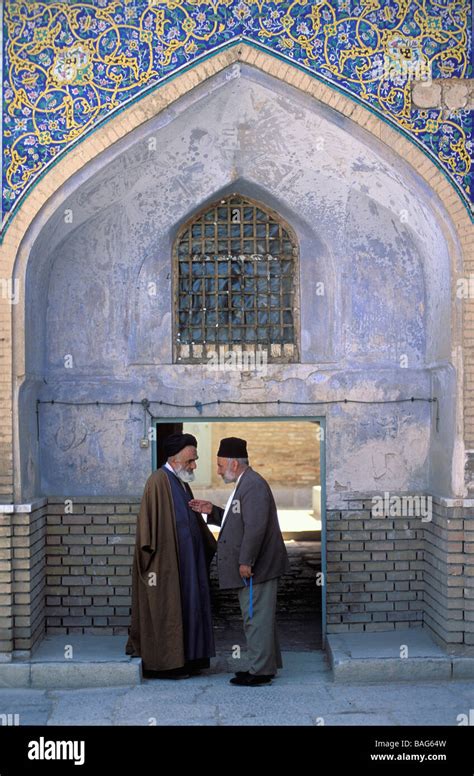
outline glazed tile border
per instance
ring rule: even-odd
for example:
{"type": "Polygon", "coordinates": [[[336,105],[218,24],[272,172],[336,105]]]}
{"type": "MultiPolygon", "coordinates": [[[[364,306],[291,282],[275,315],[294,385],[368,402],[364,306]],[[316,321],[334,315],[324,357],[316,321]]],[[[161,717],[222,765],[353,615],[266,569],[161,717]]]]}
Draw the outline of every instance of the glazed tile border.
{"type": "Polygon", "coordinates": [[[419,0],[360,0],[283,1],[243,0],[97,0],[74,2],[5,0],[3,7],[2,138],[2,226],[3,232],[22,200],[48,168],[71,147],[112,116],[177,73],[241,39],[295,65],[354,98],[416,142],[445,173],[472,214],[471,156],[473,111],[416,110],[411,107],[411,82],[413,78],[470,77],[471,21],[469,0],[419,0]]]}

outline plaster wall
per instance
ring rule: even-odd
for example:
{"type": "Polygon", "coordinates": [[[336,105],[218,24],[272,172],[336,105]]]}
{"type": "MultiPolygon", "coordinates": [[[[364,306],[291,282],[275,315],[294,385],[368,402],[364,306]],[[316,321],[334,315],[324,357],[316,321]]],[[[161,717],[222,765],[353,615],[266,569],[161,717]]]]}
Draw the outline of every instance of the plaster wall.
{"type": "MultiPolygon", "coordinates": [[[[450,262],[445,237],[430,204],[428,186],[389,148],[337,112],[277,80],[238,63],[193,90],[78,173],[75,189],[48,221],[30,252],[26,277],[26,372],[19,396],[22,498],[41,494],[96,495],[139,495],[151,467],[151,453],[138,445],[144,431],[141,407],[73,407],[44,405],[40,406],[40,440],[36,439],[35,399],[89,401],[157,399],[184,404],[214,399],[325,401],[347,398],[377,400],[431,396],[432,385],[440,392],[441,421],[437,432],[430,404],[322,405],[316,413],[327,417],[327,491],[334,504],[344,491],[400,490],[423,491],[434,485],[448,496],[453,492],[452,453],[455,447],[455,371],[452,364],[450,262]],[[211,372],[202,366],[173,364],[171,249],[179,227],[198,209],[231,191],[247,195],[276,210],[293,227],[299,242],[301,364],[269,365],[266,376],[211,372]],[[149,283],[156,283],[157,295],[149,295],[149,283]],[[72,357],[72,368],[65,367],[65,358],[72,357]]],[[[250,407],[249,417],[274,416],[276,407],[250,407]]],[[[219,417],[241,416],[241,408],[223,405],[219,417]]],[[[315,414],[314,408],[292,406],[289,415],[315,414]]],[[[193,419],[195,410],[178,413],[193,419]]],[[[176,415],[176,409],[159,413],[176,415]]]]}

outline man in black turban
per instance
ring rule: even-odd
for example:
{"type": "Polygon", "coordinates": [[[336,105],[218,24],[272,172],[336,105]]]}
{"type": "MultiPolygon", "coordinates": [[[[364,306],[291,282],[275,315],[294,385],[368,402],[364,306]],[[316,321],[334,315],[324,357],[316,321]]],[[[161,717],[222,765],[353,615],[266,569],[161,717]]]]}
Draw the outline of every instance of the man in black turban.
{"type": "Polygon", "coordinates": [[[197,458],[197,439],[189,434],[178,433],[167,437],[164,446],[167,462],[149,477],[146,484],[138,516],[132,578],[132,612],[130,633],[126,648],[127,654],[141,657],[145,674],[161,678],[180,678],[199,673],[200,669],[209,667],[209,658],[215,654],[212,626],[209,584],[209,566],[216,549],[215,539],[201,516],[192,511],[188,505],[193,496],[189,483],[193,481],[197,458]]]}
{"type": "Polygon", "coordinates": [[[217,455],[217,471],[226,483],[234,483],[234,488],[224,509],[204,500],[191,500],[190,505],[196,512],[208,515],[207,522],[221,526],[217,552],[219,586],[223,589],[233,589],[237,591],[242,614],[249,662],[249,671],[239,672],[230,681],[233,685],[248,686],[257,686],[270,683],[282,665],[276,626],[276,610],[278,578],[289,571],[289,561],[279,525],[276,505],[269,484],[249,464],[246,441],[236,437],[222,438],[217,455]]]}

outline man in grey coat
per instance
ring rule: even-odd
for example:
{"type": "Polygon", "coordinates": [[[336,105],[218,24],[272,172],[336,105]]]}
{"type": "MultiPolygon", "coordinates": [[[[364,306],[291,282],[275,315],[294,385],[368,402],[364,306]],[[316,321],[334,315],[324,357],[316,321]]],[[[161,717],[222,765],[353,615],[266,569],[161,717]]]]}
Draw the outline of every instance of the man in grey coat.
{"type": "Polygon", "coordinates": [[[235,437],[230,437],[221,440],[217,456],[217,471],[226,483],[235,482],[235,487],[229,498],[225,510],[207,501],[196,499],[189,502],[189,506],[196,511],[208,515],[207,522],[221,526],[217,550],[218,575],[220,589],[237,589],[243,621],[249,659],[249,671],[237,673],[230,683],[245,686],[253,686],[270,683],[282,663],[276,628],[276,607],[278,578],[289,571],[289,561],[278,521],[276,505],[269,484],[249,466],[246,441],[235,437]]]}

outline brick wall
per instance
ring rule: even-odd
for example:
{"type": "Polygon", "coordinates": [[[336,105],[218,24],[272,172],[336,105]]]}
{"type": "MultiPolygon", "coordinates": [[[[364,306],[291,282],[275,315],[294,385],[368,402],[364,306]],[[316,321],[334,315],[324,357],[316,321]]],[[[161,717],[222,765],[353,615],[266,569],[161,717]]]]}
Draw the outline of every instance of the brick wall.
{"type": "MultiPolygon", "coordinates": [[[[423,522],[420,517],[373,517],[371,497],[347,500],[343,508],[327,511],[327,633],[354,631],[384,631],[426,625],[443,647],[471,655],[474,642],[474,517],[472,505],[463,506],[433,498],[432,520],[423,522]]],[[[130,617],[131,569],[139,500],[87,499],[72,503],[72,512],[58,498],[41,501],[22,512],[0,514],[0,653],[4,658],[14,650],[32,650],[44,633],[127,633],[130,617]]],[[[318,543],[289,543],[291,570],[281,583],[279,594],[279,612],[290,614],[320,611],[322,593],[315,580],[321,564],[318,543]]],[[[211,575],[214,613],[217,618],[239,616],[234,594],[218,591],[215,563],[211,575]]]]}
{"type": "MultiPolygon", "coordinates": [[[[115,504],[112,499],[74,501],[71,513],[64,514],[64,500],[50,499],[47,522],[46,583],[46,627],[49,633],[93,633],[126,634],[130,623],[131,583],[131,568],[134,550],[136,517],[139,507],[138,500],[115,504]]],[[[303,542],[288,544],[291,572],[281,582],[279,592],[279,611],[286,614],[303,613],[321,610],[321,592],[316,583],[316,574],[320,569],[320,543],[303,542]]],[[[218,590],[216,563],[211,566],[211,587],[214,617],[221,618],[239,616],[238,602],[234,592],[218,590]]]]}
{"type": "Polygon", "coordinates": [[[45,601],[46,527],[46,518],[47,510],[46,499],[43,499],[38,507],[29,512],[15,512],[12,519],[13,533],[13,610],[15,635],[14,646],[15,651],[33,650],[44,635],[45,627],[45,601]]]}
{"type": "MultiPolygon", "coordinates": [[[[321,568],[321,551],[319,542],[292,541],[287,543],[287,548],[290,564],[290,570],[288,574],[281,578],[278,586],[277,609],[277,615],[291,619],[313,614],[321,621],[321,587],[317,583],[317,575],[321,568]]],[[[235,591],[223,591],[218,589],[217,566],[215,562],[211,566],[211,592],[213,615],[214,620],[225,620],[229,618],[240,618],[240,609],[235,591]]]]}
{"type": "Polygon", "coordinates": [[[0,655],[6,656],[11,655],[13,648],[13,604],[12,581],[12,515],[8,513],[0,513],[0,655]]]}
{"type": "Polygon", "coordinates": [[[394,517],[374,518],[371,513],[372,500],[347,501],[347,509],[327,511],[327,599],[328,633],[351,631],[382,631],[423,625],[429,628],[436,642],[454,652],[470,651],[474,641],[474,512],[472,506],[456,506],[456,501],[433,497],[431,518],[424,521],[419,517],[394,517]]]}
{"type": "Polygon", "coordinates": [[[433,498],[433,517],[431,522],[425,524],[424,581],[424,620],[438,642],[454,645],[474,645],[474,511],[472,507],[449,507],[441,503],[439,499],[433,498]]]}
{"type": "Polygon", "coordinates": [[[327,510],[327,632],[334,633],[353,631],[385,631],[409,627],[421,627],[423,619],[423,527],[420,517],[388,517],[377,519],[371,516],[371,498],[366,501],[348,501],[346,510],[327,510]]]}
{"type": "Polygon", "coordinates": [[[295,421],[269,422],[218,422],[212,424],[212,487],[222,486],[222,479],[216,473],[215,461],[220,440],[225,437],[234,436],[246,439],[251,466],[263,476],[272,487],[281,485],[285,486],[310,487],[320,484],[320,443],[317,435],[320,428],[319,423],[295,421]]]}
{"type": "Polygon", "coordinates": [[[0,513],[0,653],[11,654],[14,650],[18,652],[32,650],[43,637],[45,630],[45,600],[46,526],[46,499],[43,499],[22,511],[0,513]]]}
{"type": "Polygon", "coordinates": [[[49,633],[104,633],[109,634],[126,633],[130,623],[131,569],[135,539],[136,516],[139,509],[139,501],[116,503],[112,500],[102,499],[97,503],[92,499],[72,502],[72,511],[65,513],[64,500],[50,500],[47,522],[46,626],[49,633]]]}

